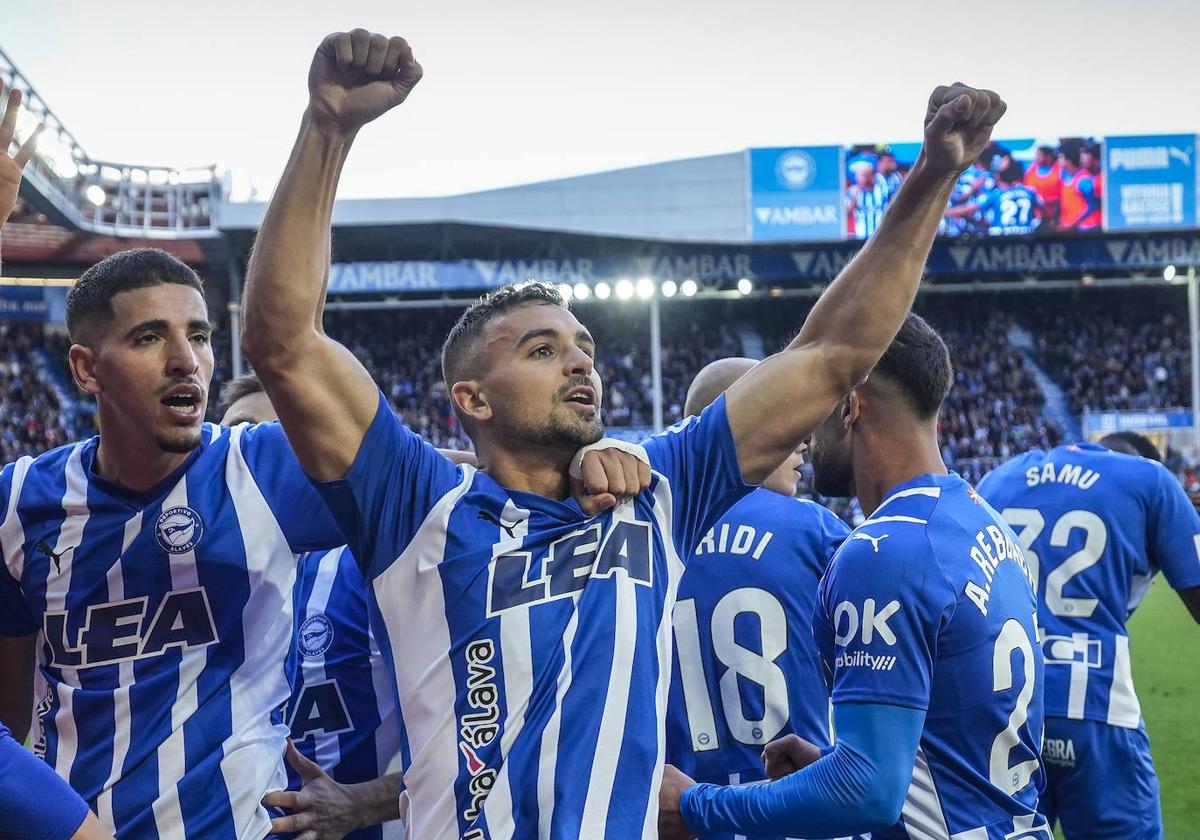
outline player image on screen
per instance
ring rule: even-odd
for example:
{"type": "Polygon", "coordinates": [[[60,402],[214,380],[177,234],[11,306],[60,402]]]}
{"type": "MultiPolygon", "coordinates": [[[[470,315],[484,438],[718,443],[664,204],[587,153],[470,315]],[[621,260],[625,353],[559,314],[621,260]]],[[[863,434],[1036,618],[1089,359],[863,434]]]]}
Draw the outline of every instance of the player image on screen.
{"type": "MultiPolygon", "coordinates": [[[[275,833],[320,829],[353,840],[399,840],[404,837],[400,798],[402,790],[399,722],[391,676],[370,628],[366,590],[357,564],[345,545],[331,550],[306,553],[299,560],[293,603],[296,631],[288,662],[292,690],[283,714],[297,753],[289,753],[289,788],[305,788],[304,792],[270,793],[264,803],[296,813],[272,820],[275,833]],[[319,778],[323,785],[309,784],[319,778]]],[[[225,409],[220,424],[227,427],[276,421],[277,416],[258,379],[251,374],[225,382],[222,398],[225,409]]]]}
{"type": "Polygon", "coordinates": [[[946,215],[958,217],[975,229],[983,230],[992,235],[1030,234],[1036,230],[1040,222],[1041,200],[1037,192],[1023,183],[1023,172],[1020,164],[1013,161],[998,173],[993,182],[978,193],[978,197],[948,211],[946,215]]]}
{"type": "MultiPolygon", "coordinates": [[[[674,615],[676,662],[667,709],[666,761],[697,781],[734,784],[767,780],[761,757],[764,745],[793,732],[819,747],[829,746],[829,697],[811,630],[818,585],[836,549],[850,531],[832,512],[815,503],[794,498],[804,451],[798,450],[757,489],[734,505],[705,535],[680,582],[674,615]]],[[[752,359],[728,358],[711,363],[699,372],[688,391],[685,414],[695,416],[756,363],[752,359]]],[[[705,840],[732,840],[732,834],[712,834],[705,840]]]]}
{"type": "Polygon", "coordinates": [[[1061,189],[1059,229],[1063,231],[1075,231],[1082,232],[1098,230],[1102,222],[1101,202],[1102,190],[1098,172],[1094,172],[1083,165],[1085,160],[1095,168],[1099,158],[1081,144],[1064,145],[1060,157],[1060,173],[1061,189]]]}
{"type": "Polygon", "coordinates": [[[1036,151],[1035,160],[1026,168],[1024,183],[1039,195],[1043,208],[1043,220],[1053,229],[1057,229],[1062,189],[1061,165],[1054,147],[1047,145],[1039,145],[1036,151]]]}
{"type": "Polygon", "coordinates": [[[1040,762],[1042,666],[1030,569],[1011,530],[962,478],[945,470],[937,442],[937,415],[954,379],[947,349],[940,336],[918,316],[911,314],[867,382],[853,390],[811,437],[815,491],[830,496],[857,495],[869,516],[839,548],[821,585],[813,629],[831,685],[836,743],[818,754],[795,734],[767,747],[768,771],[780,782],[724,788],[668,777],[663,785],[681,787],[681,817],[690,830],[819,837],[869,831],[874,840],[965,837],[993,840],[1051,840],[1050,829],[1036,808],[1043,777],[1040,762]]]}
{"type": "Polygon", "coordinates": [[[982,147],[1005,105],[991,93],[960,87],[938,88],[927,107],[927,152],[911,173],[895,214],[831,285],[788,348],[759,364],[703,413],[631,449],[642,464],[581,476],[590,488],[610,497],[629,488],[635,495],[592,516],[567,499],[576,450],[602,441],[603,385],[594,367],[595,341],[550,286],[504,286],[465,311],[443,345],[443,376],[457,415],[475,445],[480,467],[454,466],[394,416],[359,359],[324,334],[322,325],[332,208],[340,171],[359,129],[408,98],[422,72],[405,40],[357,31],[332,35],[319,46],[309,72],[309,103],[293,153],[266,214],[247,274],[243,344],[301,461],[339,518],[372,591],[380,647],[394,669],[402,718],[409,831],[425,840],[525,838],[628,838],[652,835],[657,811],[672,640],[670,612],[684,564],[721,514],[778,466],[848,390],[871,370],[910,307],[953,177],[982,147]]]}
{"type": "Polygon", "coordinates": [[[1154,445],[1140,435],[1123,431],[1102,439],[1099,444],[1079,443],[1025,453],[994,469],[980,484],[979,492],[999,509],[1021,539],[1038,581],[1039,622],[1046,665],[1045,693],[1046,727],[1043,755],[1049,779],[1041,807],[1051,821],[1058,819],[1066,838],[1162,837],[1158,784],[1132,675],[1127,620],[1143,599],[1160,569],[1200,622],[1200,517],[1173,475],[1160,464],[1154,445]]]}

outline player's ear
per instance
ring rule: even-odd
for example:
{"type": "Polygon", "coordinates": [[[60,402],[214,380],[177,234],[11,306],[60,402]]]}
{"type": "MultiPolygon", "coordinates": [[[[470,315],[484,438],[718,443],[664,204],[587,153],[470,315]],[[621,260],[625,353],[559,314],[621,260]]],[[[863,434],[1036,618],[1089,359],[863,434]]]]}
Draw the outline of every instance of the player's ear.
{"type": "Polygon", "coordinates": [[[475,380],[463,380],[455,383],[451,389],[451,398],[455,406],[462,415],[478,421],[486,421],[492,417],[492,408],[482,390],[479,382],[475,380]]]}
{"type": "Polygon", "coordinates": [[[843,401],[841,409],[841,415],[844,428],[848,431],[856,422],[859,417],[861,409],[860,394],[857,388],[850,392],[843,401]]]}
{"type": "Polygon", "coordinates": [[[70,348],[68,354],[68,361],[71,372],[77,386],[82,390],[94,396],[99,394],[104,390],[96,377],[95,369],[96,363],[96,355],[92,348],[79,344],[73,344],[70,348]]]}

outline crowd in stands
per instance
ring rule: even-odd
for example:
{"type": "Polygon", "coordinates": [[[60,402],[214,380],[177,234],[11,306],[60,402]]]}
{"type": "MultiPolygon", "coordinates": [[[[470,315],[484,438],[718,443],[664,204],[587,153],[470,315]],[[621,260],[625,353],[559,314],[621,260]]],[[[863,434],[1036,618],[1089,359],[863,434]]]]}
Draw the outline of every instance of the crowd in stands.
{"type": "Polygon", "coordinates": [[[1170,408],[1191,404],[1190,343],[1183,289],[1163,287],[1135,291],[1093,290],[1087,294],[1053,295],[1046,305],[1032,306],[1026,318],[1037,340],[1038,363],[1068,392],[1073,412],[1170,408]]]}
{"type": "Polygon", "coordinates": [[[0,463],[7,464],[26,454],[37,454],[91,433],[90,417],[76,418],[61,408],[57,390],[38,369],[35,351],[43,347],[51,358],[65,360],[67,347],[65,339],[45,334],[39,324],[14,323],[0,325],[0,463]]]}
{"type": "MultiPolygon", "coordinates": [[[[1054,446],[1063,440],[1063,431],[1044,414],[1045,397],[1021,351],[1009,340],[1015,326],[1033,334],[1032,358],[1067,392],[1073,411],[1186,406],[1190,401],[1187,329],[1180,290],[1163,286],[1152,290],[1084,290],[1040,293],[1036,296],[923,294],[915,308],[940,330],[950,347],[956,383],[938,421],[945,462],[969,480],[977,480],[996,464],[1029,448],[1054,446]]],[[[393,407],[410,427],[439,447],[469,449],[470,444],[455,416],[440,374],[440,345],[459,310],[435,309],[328,312],[325,327],[366,365],[393,407]]],[[[665,423],[681,420],[688,383],[699,368],[719,357],[779,351],[792,337],[812,304],[811,299],[783,298],[754,301],[675,301],[662,304],[662,371],[665,423]]],[[[0,455],[5,463],[93,433],[90,417],[61,409],[55,388],[38,369],[34,350],[45,348],[44,359],[65,360],[67,340],[34,324],[0,325],[0,455]]],[[[575,309],[597,340],[597,366],[604,382],[605,424],[611,429],[651,426],[654,420],[648,307],[638,304],[576,303],[575,309]]],[[[209,417],[219,418],[219,383],[230,374],[230,335],[223,329],[214,340],[218,357],[209,417]]],[[[1170,464],[1185,478],[1186,466],[1172,453],[1170,464]]],[[[1200,490],[1199,472],[1189,480],[1200,490]]]]}

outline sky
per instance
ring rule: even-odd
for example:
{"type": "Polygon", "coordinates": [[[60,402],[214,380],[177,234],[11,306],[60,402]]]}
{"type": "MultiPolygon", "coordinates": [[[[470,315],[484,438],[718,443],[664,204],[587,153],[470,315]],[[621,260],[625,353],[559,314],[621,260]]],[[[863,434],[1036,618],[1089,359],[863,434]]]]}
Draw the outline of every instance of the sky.
{"type": "Polygon", "coordinates": [[[347,162],[340,197],[394,197],[447,195],[759,146],[918,140],[925,100],[934,86],[959,80],[1002,93],[1010,107],[996,135],[1009,137],[1200,132],[1200,79],[1191,42],[1200,28],[1200,3],[1190,0],[1035,2],[812,0],[556,0],[443,0],[421,3],[373,0],[210,0],[192,4],[169,0],[41,0],[0,15],[0,45],[94,159],[176,166],[215,164],[231,173],[235,198],[267,197],[281,173],[306,103],[306,73],[313,51],[325,33],[359,27],[408,38],[426,75],[407,103],[363,129],[347,162]]]}

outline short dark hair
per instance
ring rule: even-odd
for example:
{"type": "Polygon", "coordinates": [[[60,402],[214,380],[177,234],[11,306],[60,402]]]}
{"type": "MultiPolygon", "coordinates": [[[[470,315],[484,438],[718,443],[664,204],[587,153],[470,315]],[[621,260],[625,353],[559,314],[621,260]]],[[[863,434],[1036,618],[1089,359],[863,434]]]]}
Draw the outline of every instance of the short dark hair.
{"type": "Polygon", "coordinates": [[[1022,182],[1025,173],[1022,164],[1016,160],[1012,160],[999,174],[999,178],[1005,182],[1011,184],[1017,184],[1022,182]]]}
{"type": "Polygon", "coordinates": [[[79,341],[87,324],[99,320],[109,321],[113,316],[112,298],[122,292],[164,284],[176,284],[193,287],[206,299],[202,281],[192,269],[180,260],[167,252],[156,248],[137,248],[112,254],[86,270],[68,293],[66,305],[66,317],[67,329],[72,341],[79,341]]]}
{"type": "Polygon", "coordinates": [[[565,300],[555,287],[541,282],[533,281],[521,284],[512,284],[501,287],[483,296],[464,311],[451,329],[442,347],[441,359],[443,379],[448,390],[458,381],[462,380],[471,356],[471,347],[489,322],[518,306],[528,304],[556,305],[568,309],[565,300]]]}
{"type": "Polygon", "coordinates": [[[1135,453],[1139,456],[1162,463],[1162,457],[1157,447],[1147,438],[1143,435],[1132,431],[1117,431],[1104,436],[1098,443],[1111,450],[1128,454],[1135,453]]]}
{"type": "Polygon", "coordinates": [[[226,381],[221,390],[221,402],[223,410],[227,411],[235,402],[245,397],[266,391],[256,374],[250,373],[226,381]]]}
{"type": "Polygon", "coordinates": [[[1047,145],[1039,145],[1036,150],[1040,153],[1044,153],[1050,155],[1054,155],[1055,151],[1054,147],[1047,145]]]}
{"type": "Polygon", "coordinates": [[[1081,149],[1080,145],[1063,146],[1062,153],[1063,157],[1072,165],[1077,167],[1081,165],[1081,149]]]}
{"type": "Polygon", "coordinates": [[[899,387],[918,419],[926,420],[936,416],[951,387],[953,371],[947,346],[936,330],[917,314],[909,313],[899,331],[872,372],[871,377],[883,376],[899,387]]]}

